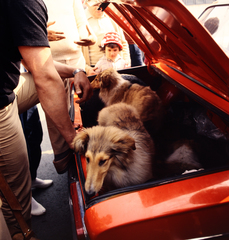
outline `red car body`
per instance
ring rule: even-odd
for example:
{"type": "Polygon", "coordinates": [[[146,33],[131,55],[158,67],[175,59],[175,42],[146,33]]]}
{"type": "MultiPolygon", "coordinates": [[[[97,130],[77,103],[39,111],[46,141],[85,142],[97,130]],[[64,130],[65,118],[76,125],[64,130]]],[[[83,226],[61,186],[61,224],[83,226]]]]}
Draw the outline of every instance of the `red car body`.
{"type": "MultiPolygon", "coordinates": [[[[220,152],[215,159],[215,164],[207,169],[186,174],[180,174],[154,180],[140,185],[123,188],[100,194],[92,198],[85,193],[84,186],[86,172],[85,168],[86,164],[84,157],[76,154],[76,168],[69,169],[71,203],[74,219],[74,235],[76,239],[106,240],[119,239],[144,239],[168,240],[193,239],[229,239],[229,164],[220,161],[221,156],[220,152]]],[[[225,138],[224,143],[228,141],[229,113],[229,59],[224,50],[225,40],[222,45],[222,37],[214,40],[214,36],[209,33],[203,24],[211,17],[225,17],[229,8],[229,4],[224,4],[207,8],[197,21],[183,4],[176,0],[145,0],[133,1],[127,0],[115,2],[104,2],[101,6],[108,15],[114,19],[135,42],[144,53],[147,61],[147,66],[126,69],[119,72],[137,75],[146,80],[149,85],[155,87],[164,104],[168,108],[172,103],[193,101],[204,107],[207,111],[209,119],[218,128],[225,138]],[[154,82],[155,76],[160,76],[160,83],[154,82]]],[[[75,123],[81,122],[79,106],[75,105],[75,123]]],[[[229,34],[224,37],[229,39],[229,34]]],[[[229,23],[226,28],[229,29],[229,23]]]]}

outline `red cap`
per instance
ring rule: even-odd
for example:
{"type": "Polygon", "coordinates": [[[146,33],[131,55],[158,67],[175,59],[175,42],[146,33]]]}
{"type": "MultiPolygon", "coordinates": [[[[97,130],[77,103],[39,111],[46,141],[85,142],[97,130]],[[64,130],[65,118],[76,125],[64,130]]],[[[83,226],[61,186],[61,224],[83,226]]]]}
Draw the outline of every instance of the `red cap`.
{"type": "Polygon", "coordinates": [[[108,34],[107,32],[101,42],[101,47],[103,47],[108,44],[110,43],[114,43],[118,45],[122,51],[123,47],[123,45],[122,45],[120,37],[118,33],[114,32],[108,32],[108,34]]]}

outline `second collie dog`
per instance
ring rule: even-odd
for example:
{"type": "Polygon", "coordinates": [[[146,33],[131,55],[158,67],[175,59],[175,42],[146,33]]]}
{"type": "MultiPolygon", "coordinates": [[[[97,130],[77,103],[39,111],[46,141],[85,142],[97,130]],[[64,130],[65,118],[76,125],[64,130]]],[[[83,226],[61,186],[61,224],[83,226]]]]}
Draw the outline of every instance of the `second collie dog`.
{"type": "Polygon", "coordinates": [[[99,96],[106,106],[108,106],[119,102],[123,102],[135,107],[143,123],[150,121],[152,126],[156,129],[160,126],[164,113],[164,111],[161,100],[155,91],[154,91],[148,86],[143,86],[139,84],[135,83],[133,84],[129,81],[122,78],[122,75],[112,68],[109,68],[98,74],[95,79],[90,83],[94,89],[100,89],[99,96]]]}
{"type": "Polygon", "coordinates": [[[87,163],[87,173],[85,185],[85,189],[88,194],[94,194],[99,192],[103,186],[108,190],[143,183],[149,180],[153,177],[152,171],[153,169],[154,147],[154,143],[145,129],[135,108],[124,103],[118,103],[104,108],[99,112],[98,121],[99,125],[91,128],[86,128],[77,134],[73,142],[75,151],[85,155],[87,163]]]}

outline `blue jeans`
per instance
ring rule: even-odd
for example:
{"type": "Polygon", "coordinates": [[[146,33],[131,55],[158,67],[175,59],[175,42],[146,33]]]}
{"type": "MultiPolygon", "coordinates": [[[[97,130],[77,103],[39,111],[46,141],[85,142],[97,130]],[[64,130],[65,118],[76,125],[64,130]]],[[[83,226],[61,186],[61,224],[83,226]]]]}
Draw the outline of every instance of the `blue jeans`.
{"type": "Polygon", "coordinates": [[[131,67],[138,66],[142,66],[143,64],[143,58],[141,50],[140,50],[136,44],[129,44],[130,55],[131,59],[131,67]]]}

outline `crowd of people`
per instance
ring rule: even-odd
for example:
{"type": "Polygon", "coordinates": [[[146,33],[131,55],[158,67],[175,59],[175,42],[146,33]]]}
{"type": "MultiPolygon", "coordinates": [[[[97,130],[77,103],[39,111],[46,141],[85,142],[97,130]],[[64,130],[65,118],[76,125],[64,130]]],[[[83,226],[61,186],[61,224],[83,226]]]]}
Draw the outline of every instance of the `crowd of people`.
{"type": "MultiPolygon", "coordinates": [[[[6,180],[6,184],[15,196],[20,206],[22,216],[29,229],[31,228],[31,215],[41,215],[46,211],[32,196],[31,188],[45,188],[52,185],[52,180],[43,180],[36,177],[41,157],[42,128],[40,122],[36,104],[40,103],[45,113],[50,139],[54,154],[53,164],[59,174],[66,172],[73,157],[73,150],[72,141],[76,134],[69,116],[70,100],[69,86],[72,82],[80,99],[78,100],[79,104],[90,99],[93,93],[88,77],[111,67],[118,69],[126,68],[131,66],[130,48],[122,29],[100,9],[98,9],[99,3],[92,4],[90,0],[83,5],[81,0],[36,0],[19,0],[15,1],[1,0],[0,29],[3,36],[0,40],[0,47],[1,51],[0,62],[0,175],[6,180]],[[21,71],[22,66],[25,71],[21,71]]],[[[2,190],[5,186],[1,183],[0,188],[0,239],[25,239],[27,233],[22,230],[20,222],[16,220],[12,210],[12,203],[8,201],[2,190]]]]}

